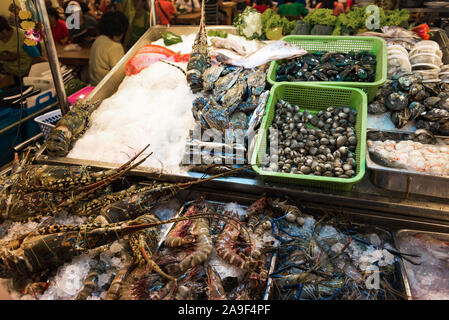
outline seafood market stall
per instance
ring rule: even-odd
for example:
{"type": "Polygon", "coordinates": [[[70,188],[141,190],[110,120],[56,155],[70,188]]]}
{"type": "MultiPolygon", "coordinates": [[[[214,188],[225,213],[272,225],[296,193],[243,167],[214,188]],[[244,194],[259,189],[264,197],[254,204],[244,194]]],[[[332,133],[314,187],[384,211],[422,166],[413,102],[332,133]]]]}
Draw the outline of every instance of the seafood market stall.
{"type": "MultiPolygon", "coordinates": [[[[296,198],[308,198],[321,197],[332,203],[340,204],[343,200],[348,205],[360,208],[373,208],[373,210],[395,212],[396,214],[411,215],[417,217],[448,221],[449,206],[443,198],[424,198],[428,201],[422,202],[423,197],[411,195],[408,187],[396,188],[394,194],[376,187],[367,179],[371,172],[367,172],[361,182],[357,184],[349,191],[329,190],[312,187],[305,187],[289,184],[263,182],[258,176],[240,177],[236,176],[219,178],[209,182],[210,186],[231,191],[239,191],[256,194],[262,192],[283,193],[296,198]],[[415,206],[421,210],[408,210],[415,206]]],[[[150,29],[103,80],[89,96],[92,101],[102,101],[110,97],[116,92],[125,76],[126,63],[132,58],[140,47],[160,39],[162,34],[169,31],[179,35],[190,35],[197,32],[197,27],[184,26],[180,27],[175,26],[165,27],[156,26],[150,29]]],[[[170,181],[185,181],[197,179],[203,176],[203,173],[189,171],[178,173],[163,172],[162,167],[158,164],[157,168],[152,168],[141,166],[131,171],[130,173],[148,178],[170,181]]],[[[36,160],[40,163],[70,165],[81,165],[99,168],[111,168],[118,167],[120,163],[113,163],[105,161],[96,161],[79,159],[67,157],[56,157],[46,154],[45,146],[37,153],[36,160]]],[[[228,26],[214,26],[206,29],[224,31],[230,34],[236,34],[236,29],[228,26]]]]}
{"type": "MultiPolygon", "coordinates": [[[[1,225],[0,277],[16,299],[277,299],[290,300],[313,299],[394,299],[447,298],[447,274],[434,264],[420,270],[420,260],[430,255],[439,263],[448,256],[449,210],[447,180],[423,154],[425,173],[416,171],[402,154],[394,154],[403,139],[407,141],[407,150],[447,154],[446,138],[425,130],[401,134],[367,126],[368,103],[380,105],[379,93],[386,88],[385,81],[393,87],[420,85],[419,79],[403,78],[387,79],[387,49],[385,40],[373,37],[327,37],[299,36],[265,43],[238,38],[238,30],[228,26],[207,27],[204,34],[198,33],[198,27],[151,27],[84,101],[79,101],[57,124],[35,156],[37,164],[29,165],[26,153],[10,171],[2,173],[1,225]],[[229,128],[247,132],[243,140],[231,135],[210,140],[215,132],[225,131],[229,128]],[[442,280],[438,287],[418,285],[429,272],[442,280]],[[379,288],[370,287],[365,279],[379,274],[379,288]],[[196,152],[195,147],[212,148],[217,146],[227,151],[196,152]],[[208,164],[203,167],[185,160],[191,156],[208,164]],[[208,66],[208,58],[222,63],[208,66]],[[270,150],[279,140],[281,149],[270,150]],[[427,253],[427,242],[436,247],[427,253]],[[175,44],[164,47],[165,42],[175,40],[175,44]],[[213,165],[215,158],[223,162],[213,165]]],[[[438,93],[440,100],[426,109],[417,108],[415,116],[433,123],[425,112],[442,113],[436,104],[445,98],[438,93]]],[[[402,98],[389,91],[386,95],[395,108],[402,98]]],[[[407,102],[407,121],[414,110],[407,102]]]]}

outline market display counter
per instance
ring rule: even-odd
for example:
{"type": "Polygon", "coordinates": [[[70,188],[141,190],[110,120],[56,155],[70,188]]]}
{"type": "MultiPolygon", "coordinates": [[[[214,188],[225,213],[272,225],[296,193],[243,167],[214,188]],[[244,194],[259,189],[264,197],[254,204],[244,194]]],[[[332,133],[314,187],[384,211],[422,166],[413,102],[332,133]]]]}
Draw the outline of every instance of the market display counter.
{"type": "MultiPolygon", "coordinates": [[[[262,274],[261,270],[265,269],[270,276],[260,282],[258,293],[247,297],[268,299],[300,299],[303,285],[294,288],[294,297],[287,289],[290,284],[281,280],[291,275],[272,276],[280,273],[290,261],[295,262],[298,254],[286,247],[297,246],[302,248],[301,237],[305,234],[312,234],[309,244],[300,250],[308,253],[309,248],[314,248],[312,240],[334,238],[328,249],[338,254],[330,256],[333,262],[326,264],[324,260],[320,262],[324,267],[316,272],[324,283],[330,279],[341,282],[339,273],[329,272],[333,264],[338,265],[337,260],[356,257],[355,249],[367,259],[376,258],[372,261],[376,267],[389,266],[389,274],[396,280],[391,282],[391,286],[401,299],[411,298],[414,294],[412,282],[408,282],[405,265],[399,266],[410,254],[409,250],[394,251],[398,247],[394,237],[399,240],[402,235],[409,236],[406,230],[417,230],[422,234],[449,234],[449,202],[444,192],[433,196],[417,195],[410,172],[397,170],[409,181],[405,188],[378,188],[373,183],[379,176],[369,165],[362,180],[354,185],[350,191],[339,191],[292,184],[264,182],[257,174],[251,173],[219,178],[192,186],[180,183],[187,181],[195,181],[205,177],[203,173],[192,172],[176,173],[169,173],[158,168],[146,167],[142,165],[132,171],[121,187],[128,188],[132,184],[131,190],[141,187],[133,196],[131,204],[138,203],[139,210],[135,212],[127,206],[125,211],[129,219],[128,213],[137,214],[130,223],[135,225],[155,218],[146,214],[139,216],[145,210],[151,209],[151,214],[158,215],[159,205],[163,207],[162,211],[171,213],[158,218],[169,224],[155,236],[154,256],[168,256],[175,252],[170,237],[172,231],[185,227],[181,223],[191,218],[183,218],[203,211],[205,215],[196,219],[195,226],[216,240],[201,244],[199,236],[196,241],[199,248],[203,244],[211,256],[197,262],[202,264],[209,278],[212,268],[220,269],[215,262],[216,254],[233,265],[234,257],[228,261],[220,246],[232,242],[239,246],[246,241],[244,237],[229,240],[227,233],[233,230],[232,224],[205,219],[206,214],[221,219],[229,212],[228,218],[245,222],[245,227],[253,231],[256,243],[263,234],[289,246],[280,245],[276,248],[275,241],[264,240],[271,249],[251,252],[251,257],[259,257],[261,263],[253,264],[252,259],[250,274],[262,274]],[[156,204],[157,200],[153,197],[156,192],[158,198],[161,189],[169,191],[170,201],[156,204]],[[175,183],[169,186],[154,185],[154,180],[175,183]],[[342,253],[348,248],[347,255],[343,258],[342,253]]],[[[111,97],[120,89],[126,95],[121,105],[125,105],[130,96],[122,87],[130,79],[125,77],[125,65],[140,48],[159,39],[167,30],[181,36],[197,33],[198,26],[187,26],[163,27],[159,26],[148,30],[145,34],[91,93],[87,98],[92,102],[100,102],[111,97]]],[[[37,163],[46,164],[78,165],[96,169],[118,168],[124,163],[112,163],[69,158],[48,156],[44,145],[35,156],[37,163]]],[[[381,290],[372,297],[363,292],[358,295],[337,295],[345,290],[347,281],[343,281],[339,289],[332,290],[333,294],[318,294],[308,298],[331,300],[335,297],[345,299],[389,299],[395,297],[381,290]]],[[[117,252],[117,241],[101,254],[109,259],[117,252]]],[[[168,273],[186,272],[190,268],[183,261],[168,273]]],[[[313,253],[309,262],[300,262],[305,270],[314,269],[313,263],[318,258],[313,253]]],[[[224,26],[207,28],[235,34],[235,28],[224,26]]],[[[242,250],[237,256],[241,258],[247,250],[243,247],[234,248],[232,243],[230,253],[242,250]]],[[[159,81],[159,76],[165,76],[162,72],[156,76],[147,76],[142,81],[146,83],[150,80],[159,81]]],[[[59,298],[51,289],[43,295],[48,299],[59,298]]],[[[104,144],[109,160],[115,141],[111,147],[104,144]]],[[[102,275],[111,278],[112,270],[104,270],[102,275]]],[[[94,296],[99,299],[108,299],[104,292],[94,296]]],[[[135,106],[131,101],[126,112],[132,112],[135,106]]],[[[109,210],[102,208],[99,215],[109,215],[109,210]]],[[[358,154],[358,168],[365,165],[358,154]]],[[[168,142],[161,147],[173,150],[168,142]]],[[[149,108],[147,104],[143,105],[153,113],[156,106],[149,108]]],[[[125,295],[119,298],[131,299],[136,297],[125,295]]],[[[206,282],[204,276],[199,282],[201,286],[206,282]]],[[[122,208],[115,203],[109,208],[122,208]]],[[[175,112],[170,112],[168,119],[172,116],[177,116],[175,112]]],[[[151,125],[158,127],[154,117],[151,125]]],[[[373,270],[364,268],[357,264],[362,271],[373,270]]],[[[10,269],[8,274],[14,274],[16,269],[10,269]]],[[[350,268],[339,267],[346,273],[350,268]]],[[[142,97],[149,95],[146,88],[142,97]]],[[[197,301],[205,298],[198,295],[197,301]]],[[[135,120],[128,122],[135,126],[135,120]]],[[[43,266],[36,266],[36,272],[43,266]]],[[[151,88],[158,84],[150,83],[151,88]]],[[[225,268],[226,274],[232,271],[225,268]]],[[[180,74],[180,78],[184,81],[184,76],[180,74]]],[[[245,280],[252,277],[240,277],[245,280]]],[[[119,181],[114,188],[119,188],[119,181]]],[[[174,127],[170,122],[170,130],[174,127]]],[[[145,150],[151,151],[151,146],[145,150]]],[[[364,140],[359,137],[357,141],[364,140]]]]}
{"type": "MultiPolygon", "coordinates": [[[[275,195],[284,194],[298,201],[307,200],[321,205],[325,203],[332,206],[352,208],[365,212],[368,216],[374,212],[391,215],[386,220],[395,219],[402,222],[404,227],[410,227],[413,219],[430,227],[437,226],[449,226],[449,204],[447,200],[442,198],[422,197],[401,192],[394,192],[381,189],[374,186],[369,179],[370,172],[368,170],[363,180],[354,186],[353,191],[345,192],[329,191],[293,185],[271,184],[262,182],[260,178],[245,178],[235,177],[219,178],[204,185],[208,187],[212,187],[228,192],[241,192],[249,194],[256,194],[267,193],[275,195]]],[[[90,101],[101,101],[113,95],[117,90],[125,75],[124,71],[126,62],[132,57],[139,48],[156,40],[166,31],[170,31],[180,35],[187,35],[197,32],[198,26],[173,26],[169,27],[157,26],[148,30],[135,45],[100,83],[89,96],[90,101]]],[[[37,153],[36,162],[50,164],[81,165],[99,168],[117,168],[120,164],[65,158],[51,157],[46,155],[44,147],[37,153]]],[[[170,181],[185,181],[199,179],[203,174],[192,172],[188,172],[180,174],[161,174],[160,169],[140,167],[130,174],[152,179],[170,181]]],[[[206,29],[222,30],[232,34],[236,33],[234,28],[229,26],[214,26],[206,29]]]]}

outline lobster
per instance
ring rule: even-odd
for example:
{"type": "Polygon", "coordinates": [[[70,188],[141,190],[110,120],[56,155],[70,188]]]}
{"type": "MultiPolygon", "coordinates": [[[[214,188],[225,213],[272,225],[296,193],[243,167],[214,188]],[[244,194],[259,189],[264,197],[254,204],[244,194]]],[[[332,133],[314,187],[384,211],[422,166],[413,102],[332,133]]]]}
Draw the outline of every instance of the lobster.
{"type": "Polygon", "coordinates": [[[68,154],[72,143],[80,137],[86,130],[88,126],[91,113],[100,105],[99,101],[93,103],[83,100],[78,100],[78,101],[67,114],[64,115],[56,124],[54,129],[46,142],[46,151],[50,156],[63,157],[68,154]]]}
{"type": "MultiPolygon", "coordinates": [[[[147,155],[141,160],[132,165],[132,162],[146,150],[150,146],[147,146],[126,163],[117,169],[113,169],[94,173],[90,173],[86,168],[57,166],[19,166],[19,169],[11,174],[8,184],[3,186],[3,191],[0,198],[0,210],[2,218],[16,221],[31,220],[36,220],[46,214],[54,214],[63,210],[63,209],[75,214],[82,213],[89,208],[93,210],[95,202],[89,207],[90,201],[86,201],[86,199],[99,196],[101,189],[105,187],[145,161],[151,154],[147,155]],[[29,193],[24,193],[21,191],[34,191],[29,193]],[[85,173],[82,175],[77,175],[81,172],[85,173]],[[54,190],[61,190],[59,193],[54,190]]],[[[116,200],[116,197],[112,196],[105,199],[111,199],[116,200]]],[[[101,203],[108,203],[105,200],[101,203]]]]}
{"type": "Polygon", "coordinates": [[[205,28],[205,2],[206,1],[202,0],[201,15],[199,30],[194,42],[186,70],[187,81],[193,93],[196,93],[202,90],[203,86],[203,74],[207,68],[209,68],[211,64],[211,60],[207,42],[207,36],[205,28]]]}
{"type": "Polygon", "coordinates": [[[152,218],[144,217],[129,221],[104,225],[100,223],[79,225],[80,226],[56,225],[47,226],[20,236],[12,240],[0,241],[0,277],[9,278],[16,278],[30,276],[45,270],[56,267],[70,260],[74,257],[84,253],[91,249],[100,247],[127,235],[149,228],[154,228],[164,224],[182,221],[190,219],[198,219],[202,221],[200,225],[199,234],[204,233],[204,222],[208,218],[218,218],[223,219],[223,215],[211,214],[198,214],[194,216],[174,218],[162,221],[158,221],[156,217],[152,218]]]}
{"type": "Polygon", "coordinates": [[[209,265],[206,272],[207,276],[208,292],[208,296],[209,300],[226,300],[226,294],[222,284],[222,281],[219,274],[209,265]]]}
{"type": "MultiPolygon", "coordinates": [[[[241,168],[230,170],[230,171],[194,181],[178,183],[163,183],[156,181],[152,181],[148,186],[138,187],[132,187],[126,191],[124,191],[117,201],[112,201],[107,205],[102,208],[98,216],[94,218],[93,222],[110,223],[117,222],[135,218],[150,210],[160,201],[165,197],[169,197],[194,185],[203,183],[219,177],[231,174],[242,169],[241,168]]],[[[82,215],[87,215],[95,210],[91,209],[99,206],[100,208],[102,200],[97,201],[93,200],[91,208],[87,208],[87,212],[82,213],[82,215]],[[99,205],[93,205],[97,203],[99,205]]],[[[108,201],[117,194],[104,196],[108,201]]]]}

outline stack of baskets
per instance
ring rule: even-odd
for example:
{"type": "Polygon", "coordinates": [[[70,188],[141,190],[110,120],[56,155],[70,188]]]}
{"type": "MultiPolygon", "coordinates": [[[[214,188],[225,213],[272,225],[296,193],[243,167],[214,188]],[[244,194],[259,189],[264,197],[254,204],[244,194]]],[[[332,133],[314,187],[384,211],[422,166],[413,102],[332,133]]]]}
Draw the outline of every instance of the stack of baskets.
{"type": "Polygon", "coordinates": [[[296,45],[312,53],[326,51],[332,52],[367,51],[376,56],[377,61],[375,78],[374,82],[284,82],[276,83],[276,69],[279,63],[275,60],[271,63],[267,76],[267,80],[272,86],[268,102],[251,161],[253,169],[266,181],[271,181],[285,183],[291,183],[331,190],[349,190],[363,178],[365,172],[367,107],[367,103],[375,98],[378,88],[384,84],[387,78],[387,61],[386,42],[382,39],[376,37],[334,36],[286,36],[282,40],[296,45]],[[271,125],[275,110],[275,105],[280,98],[303,109],[318,111],[324,110],[328,107],[349,107],[357,111],[356,132],[358,140],[356,150],[356,160],[357,164],[355,177],[349,178],[343,178],[296,174],[265,171],[260,163],[266,153],[268,136],[267,132],[271,125]]]}

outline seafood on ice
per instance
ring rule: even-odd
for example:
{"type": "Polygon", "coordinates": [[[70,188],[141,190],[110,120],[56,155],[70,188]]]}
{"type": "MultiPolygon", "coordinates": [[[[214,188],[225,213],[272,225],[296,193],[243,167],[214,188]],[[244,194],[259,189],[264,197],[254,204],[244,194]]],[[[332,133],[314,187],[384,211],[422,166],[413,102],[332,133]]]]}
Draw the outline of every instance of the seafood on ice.
{"type": "Polygon", "coordinates": [[[426,300],[445,300],[449,299],[449,240],[445,240],[434,235],[419,232],[411,234],[407,232],[406,234],[399,234],[398,239],[398,245],[401,251],[411,254],[415,254],[421,257],[416,259],[412,259],[420,265],[413,264],[408,261],[404,260],[406,268],[408,281],[413,299],[426,300]]]}
{"type": "Polygon", "coordinates": [[[307,51],[295,45],[280,40],[269,43],[258,50],[246,56],[239,55],[229,50],[223,49],[213,50],[210,54],[216,56],[217,61],[225,64],[247,68],[253,68],[267,63],[274,60],[289,59],[305,55],[307,51]]]}
{"type": "Polygon", "coordinates": [[[394,168],[412,170],[437,175],[449,175],[449,146],[445,144],[430,145],[408,140],[396,142],[392,140],[380,141],[376,141],[368,140],[367,143],[370,154],[373,159],[383,165],[394,168]]]}
{"type": "Polygon", "coordinates": [[[137,51],[131,59],[127,63],[125,69],[125,74],[128,76],[136,75],[149,66],[159,61],[163,60],[175,62],[187,62],[189,58],[189,54],[183,54],[177,53],[165,47],[157,45],[152,44],[148,44],[137,51]]]}

